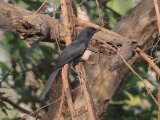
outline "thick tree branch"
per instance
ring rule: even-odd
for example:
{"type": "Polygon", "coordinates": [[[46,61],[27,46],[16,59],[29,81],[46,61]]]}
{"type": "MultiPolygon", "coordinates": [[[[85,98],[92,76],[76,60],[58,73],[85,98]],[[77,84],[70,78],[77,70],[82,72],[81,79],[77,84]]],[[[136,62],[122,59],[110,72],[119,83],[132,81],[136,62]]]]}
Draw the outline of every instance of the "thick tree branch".
{"type": "Polygon", "coordinates": [[[59,33],[58,31],[62,29],[61,28],[59,22],[53,18],[50,17],[46,15],[38,14],[34,14],[34,13],[24,9],[16,7],[13,5],[6,3],[5,3],[2,1],[0,1],[0,28],[2,28],[8,30],[17,34],[19,34],[20,38],[26,40],[26,42],[33,42],[41,40],[47,41],[51,41],[51,39],[59,38],[63,36],[60,34],[64,32],[59,33]]]}
{"type": "MultiPolygon", "coordinates": [[[[144,49],[151,45],[153,42],[158,32],[156,17],[154,7],[152,1],[153,0],[145,0],[135,8],[130,14],[125,17],[118,23],[114,29],[115,32],[117,32],[122,35],[126,38],[134,39],[138,40],[138,42],[144,49]]],[[[112,72],[107,68],[108,64],[110,64],[109,60],[112,58],[107,56],[102,56],[97,64],[93,66],[94,65],[86,65],[86,69],[88,77],[90,80],[92,84],[92,94],[93,98],[99,106],[97,106],[98,111],[99,109],[99,114],[103,113],[102,112],[101,110],[105,109],[108,105],[108,101],[111,99],[119,85],[123,77],[127,72],[128,74],[128,69],[126,66],[122,66],[118,69],[112,72]]],[[[130,62],[131,64],[138,60],[136,55],[130,62]]],[[[93,57],[95,56],[94,54],[93,57]]]]}
{"type": "MultiPolygon", "coordinates": [[[[0,28],[5,29],[12,32],[19,34],[20,38],[26,40],[26,42],[32,42],[30,43],[37,41],[42,41],[55,42],[54,40],[56,39],[64,41],[64,35],[63,30],[59,21],[46,15],[38,14],[34,14],[34,13],[29,11],[22,8],[14,7],[16,6],[6,3],[5,3],[2,1],[0,1],[0,28]]],[[[109,42],[122,43],[127,39],[121,36],[118,36],[112,32],[105,30],[103,31],[105,32],[99,32],[97,35],[98,39],[104,40],[109,42]]],[[[90,25],[94,27],[98,27],[96,26],[87,22],[78,20],[77,23],[77,25],[81,25],[85,26],[90,25]]]]}

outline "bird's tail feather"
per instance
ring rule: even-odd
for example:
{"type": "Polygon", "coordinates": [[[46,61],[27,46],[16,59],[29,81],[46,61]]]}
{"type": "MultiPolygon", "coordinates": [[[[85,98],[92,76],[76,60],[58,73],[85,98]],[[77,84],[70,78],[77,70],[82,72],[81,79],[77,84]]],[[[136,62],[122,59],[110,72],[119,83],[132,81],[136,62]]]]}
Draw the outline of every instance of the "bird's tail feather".
{"type": "Polygon", "coordinates": [[[57,69],[52,73],[47,81],[47,82],[44,87],[40,95],[39,94],[39,99],[42,100],[44,99],[51,86],[57,75],[60,69],[61,68],[57,69]]]}

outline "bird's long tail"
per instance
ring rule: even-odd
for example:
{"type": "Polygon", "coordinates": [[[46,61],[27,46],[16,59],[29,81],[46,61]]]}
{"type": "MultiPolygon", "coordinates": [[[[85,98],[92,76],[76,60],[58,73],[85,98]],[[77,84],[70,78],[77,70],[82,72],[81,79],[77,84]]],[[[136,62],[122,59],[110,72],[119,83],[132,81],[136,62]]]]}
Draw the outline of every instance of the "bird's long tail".
{"type": "Polygon", "coordinates": [[[53,73],[52,73],[47,81],[47,82],[44,87],[39,97],[40,100],[43,100],[45,97],[47,93],[51,87],[52,84],[56,77],[58,73],[61,68],[56,69],[53,73]]]}

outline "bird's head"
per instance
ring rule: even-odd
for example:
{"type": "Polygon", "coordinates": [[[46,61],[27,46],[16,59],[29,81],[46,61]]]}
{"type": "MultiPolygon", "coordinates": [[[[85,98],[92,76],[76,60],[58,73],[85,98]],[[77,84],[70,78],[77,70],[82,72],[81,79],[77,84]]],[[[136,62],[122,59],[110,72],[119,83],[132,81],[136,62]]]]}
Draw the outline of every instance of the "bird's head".
{"type": "Polygon", "coordinates": [[[86,41],[90,41],[90,40],[95,33],[99,31],[99,30],[96,29],[92,27],[87,27],[83,29],[82,29],[79,35],[78,36],[78,40],[84,41],[88,40],[86,41]]]}
{"type": "Polygon", "coordinates": [[[85,29],[86,33],[88,38],[91,39],[94,34],[100,30],[98,30],[92,27],[88,27],[86,28],[85,29]]]}

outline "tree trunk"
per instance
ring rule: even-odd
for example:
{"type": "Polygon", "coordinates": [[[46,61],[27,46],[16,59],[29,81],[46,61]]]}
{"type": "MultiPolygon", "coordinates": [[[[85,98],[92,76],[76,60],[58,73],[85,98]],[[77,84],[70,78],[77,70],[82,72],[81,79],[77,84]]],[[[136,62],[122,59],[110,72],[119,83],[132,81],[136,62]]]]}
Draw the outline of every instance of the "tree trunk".
{"type": "MultiPolygon", "coordinates": [[[[152,0],[145,0],[135,7],[133,11],[126,16],[117,24],[113,30],[126,38],[131,39],[135,39],[137,40],[139,45],[144,49],[152,45],[153,42],[158,33],[157,22],[156,18],[155,9],[153,5],[152,0]]],[[[129,72],[126,66],[124,65],[120,68],[113,72],[110,72],[107,68],[109,62],[108,62],[110,58],[107,56],[103,55],[100,59],[98,63],[95,65],[87,65],[86,63],[86,69],[88,77],[88,80],[92,81],[91,82],[91,88],[93,99],[95,100],[95,104],[99,115],[101,115],[105,109],[106,109],[109,102],[116,91],[123,77],[124,76],[129,72]]],[[[137,55],[134,57],[129,61],[132,65],[138,60],[139,56],[137,55]]],[[[85,118],[80,118],[83,119],[87,119],[85,118]]]]}

